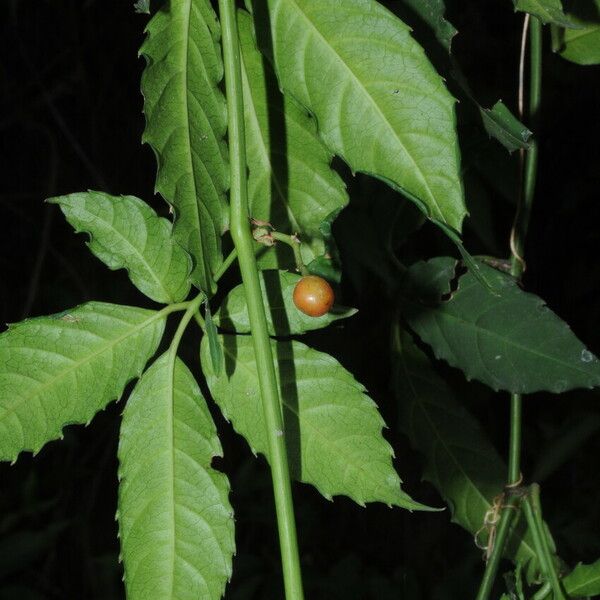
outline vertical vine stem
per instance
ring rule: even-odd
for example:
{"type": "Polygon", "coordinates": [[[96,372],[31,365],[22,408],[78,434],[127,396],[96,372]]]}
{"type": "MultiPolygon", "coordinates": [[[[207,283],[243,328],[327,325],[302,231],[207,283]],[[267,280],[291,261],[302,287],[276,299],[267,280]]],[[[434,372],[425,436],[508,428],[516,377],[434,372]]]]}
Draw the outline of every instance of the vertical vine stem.
{"type": "Polygon", "coordinates": [[[255,256],[248,212],[245,141],[243,103],[239,47],[234,0],[219,0],[219,9],[221,21],[228,114],[228,134],[231,176],[230,209],[230,220],[231,234],[236,250],[247,302],[268,443],[282,561],[286,600],[303,600],[303,593],[290,479],[279,394],[255,256]]]}
{"type": "MultiPolygon", "coordinates": [[[[511,275],[520,279],[525,269],[524,250],[526,237],[529,224],[537,174],[538,154],[537,140],[535,138],[525,154],[522,182],[516,214],[510,237],[511,261],[511,275]]],[[[529,30],[530,40],[529,104],[528,121],[536,125],[541,98],[542,48],[542,25],[536,17],[525,16],[524,31],[529,30]]],[[[487,564],[476,600],[489,600],[510,530],[518,500],[517,496],[510,496],[502,513],[498,527],[493,550],[487,564]]],[[[511,394],[509,456],[507,484],[509,488],[519,484],[521,478],[522,396],[518,394],[511,394]]],[[[523,97],[523,77],[520,77],[519,98],[523,97]]],[[[525,50],[526,43],[522,43],[522,56],[525,50]]]]}
{"type": "Polygon", "coordinates": [[[547,582],[549,583],[553,593],[553,600],[567,600],[561,585],[555,566],[545,530],[545,526],[543,520],[541,507],[539,486],[535,483],[530,486],[529,491],[523,502],[523,506],[529,529],[531,531],[542,572],[547,582]]]}

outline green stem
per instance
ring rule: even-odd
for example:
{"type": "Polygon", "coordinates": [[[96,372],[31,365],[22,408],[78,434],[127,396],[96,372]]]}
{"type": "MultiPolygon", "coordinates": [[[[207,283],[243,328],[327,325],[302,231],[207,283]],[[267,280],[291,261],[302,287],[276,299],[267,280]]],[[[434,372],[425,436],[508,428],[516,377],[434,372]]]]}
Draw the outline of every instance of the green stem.
{"type": "Polygon", "coordinates": [[[541,568],[546,580],[552,588],[554,600],[566,600],[555,566],[551,550],[549,546],[541,511],[540,494],[539,486],[535,483],[530,486],[529,493],[523,503],[524,510],[534,543],[541,568]]]}
{"type": "Polygon", "coordinates": [[[518,508],[518,498],[510,497],[504,507],[497,529],[492,553],[486,564],[484,573],[476,600],[488,600],[490,597],[499,566],[502,559],[502,551],[506,544],[510,532],[514,514],[518,508]]]}
{"type": "Polygon", "coordinates": [[[196,321],[200,327],[203,333],[206,329],[206,325],[205,322],[203,318],[198,311],[194,313],[194,317],[196,321]]]}
{"type": "MultiPolygon", "coordinates": [[[[186,311],[191,303],[197,298],[194,299],[175,304],[169,304],[162,308],[159,312],[160,314],[169,315],[172,313],[186,311]]],[[[201,292],[200,296],[204,295],[201,292]]]]}
{"type": "Polygon", "coordinates": [[[199,293],[195,298],[188,302],[186,310],[179,324],[169,347],[169,351],[172,355],[176,354],[182,337],[190,321],[198,309],[205,296],[204,293],[199,293]]]}
{"type": "Polygon", "coordinates": [[[286,448],[281,406],[265,312],[259,280],[248,213],[244,119],[239,47],[234,0],[219,0],[222,34],[228,114],[229,150],[231,175],[230,212],[231,235],[238,254],[238,260],[246,297],[256,362],[267,436],[280,543],[285,590],[287,600],[303,600],[303,593],[290,479],[286,448]]]}
{"type": "MultiPolygon", "coordinates": [[[[523,179],[523,185],[511,234],[511,274],[519,279],[525,270],[524,251],[525,242],[530,219],[537,175],[538,155],[538,145],[535,136],[525,155],[525,161],[523,179]]],[[[529,121],[534,129],[538,119],[541,100],[542,42],[541,22],[536,17],[531,17],[529,26],[530,40],[530,71],[529,94],[529,121]]]]}
{"type": "Polygon", "coordinates": [[[216,284],[220,279],[230,267],[237,257],[237,249],[234,248],[226,258],[222,264],[219,268],[215,273],[213,277],[216,284]]]}
{"type": "Polygon", "coordinates": [[[273,230],[270,235],[274,240],[282,242],[290,246],[293,251],[297,269],[303,276],[308,274],[308,271],[304,264],[301,253],[301,243],[298,237],[281,233],[273,230]]]}
{"type": "MultiPolygon", "coordinates": [[[[537,174],[538,152],[537,140],[534,139],[525,156],[522,190],[519,195],[519,202],[510,238],[511,258],[511,274],[517,278],[521,277],[525,269],[524,248],[531,212],[537,174]]],[[[529,103],[529,121],[534,125],[537,120],[541,99],[542,43],[542,30],[541,23],[537,18],[528,16],[529,20],[530,48],[529,103]]],[[[476,600],[489,600],[508,536],[515,509],[505,508],[502,512],[492,553],[487,564],[476,600]]],[[[522,421],[522,396],[518,394],[511,394],[508,482],[509,487],[519,482],[521,477],[520,459],[521,455],[522,421]]]]}
{"type": "Polygon", "coordinates": [[[546,583],[536,592],[532,598],[532,600],[543,600],[547,598],[550,594],[552,591],[552,586],[548,583],[546,583]]]}
{"type": "Polygon", "coordinates": [[[521,454],[522,422],[522,396],[519,394],[511,394],[510,399],[510,426],[509,449],[508,476],[507,480],[509,485],[517,484],[521,478],[520,460],[521,454]]]}

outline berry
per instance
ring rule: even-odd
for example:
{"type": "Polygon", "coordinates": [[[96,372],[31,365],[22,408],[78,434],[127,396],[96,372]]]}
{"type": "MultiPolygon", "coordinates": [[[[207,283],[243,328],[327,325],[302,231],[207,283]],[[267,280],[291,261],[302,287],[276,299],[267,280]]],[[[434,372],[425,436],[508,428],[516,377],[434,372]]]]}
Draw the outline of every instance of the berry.
{"type": "Polygon", "coordinates": [[[331,308],[334,302],[334,293],[329,283],[324,279],[320,277],[312,275],[308,275],[301,278],[295,286],[293,294],[293,300],[296,307],[303,313],[312,317],[319,317],[327,313],[331,308]]]}

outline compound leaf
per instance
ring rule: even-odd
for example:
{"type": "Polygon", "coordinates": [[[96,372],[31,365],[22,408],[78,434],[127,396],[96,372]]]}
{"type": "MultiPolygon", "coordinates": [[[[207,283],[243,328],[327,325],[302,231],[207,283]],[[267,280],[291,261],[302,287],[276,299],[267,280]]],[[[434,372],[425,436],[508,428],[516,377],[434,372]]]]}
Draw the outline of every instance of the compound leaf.
{"type": "MultiPolygon", "coordinates": [[[[251,16],[246,12],[241,10],[238,15],[242,62],[242,74],[244,91],[245,125],[249,174],[249,202],[251,215],[257,219],[271,223],[276,229],[300,234],[304,261],[308,263],[326,252],[325,239],[320,227],[330,214],[339,212],[349,201],[343,181],[330,166],[332,155],[318,137],[314,120],[290,97],[282,95],[271,67],[257,49],[251,16]]],[[[260,257],[261,268],[286,267],[294,263],[291,249],[280,243],[260,257]]]]}
{"type": "Polygon", "coordinates": [[[563,392],[580,387],[592,387],[600,385],[600,362],[576,337],[566,323],[550,310],[538,296],[523,291],[512,277],[480,262],[480,269],[493,286],[492,292],[480,284],[470,271],[459,278],[457,290],[444,300],[443,296],[448,294],[455,263],[453,259],[443,257],[415,264],[410,270],[407,278],[410,289],[422,300],[407,302],[406,315],[410,325],[425,342],[431,345],[437,357],[462,370],[468,379],[477,379],[494,389],[526,394],[539,391],[563,392]]]}
{"type": "Polygon", "coordinates": [[[272,43],[261,41],[261,50],[269,53],[271,44],[280,86],[315,115],[321,137],[332,151],[346,161],[353,171],[361,171],[382,179],[408,196],[429,216],[459,230],[466,211],[459,169],[459,153],[455,122],[454,99],[416,41],[411,37],[409,27],[374,0],[268,0],[269,15],[265,15],[260,2],[252,2],[260,40],[264,40],[272,31],[272,43]]]}
{"type": "Polygon", "coordinates": [[[146,28],[147,37],[140,52],[148,60],[142,78],[146,127],[143,138],[154,149],[158,162],[156,189],[175,210],[174,236],[193,259],[192,283],[208,293],[214,290],[213,274],[222,262],[220,236],[227,227],[226,191],[229,177],[224,136],[226,129],[226,109],[225,100],[218,86],[224,74],[220,50],[220,31],[216,16],[208,0],[170,0],[152,18],[146,28]]]}
{"type": "Polygon", "coordinates": [[[55,315],[30,319],[11,326],[0,337],[0,460],[15,460],[20,451],[27,450],[38,451],[46,442],[60,437],[63,426],[74,423],[88,423],[96,412],[102,409],[111,401],[120,397],[127,382],[140,375],[146,363],[156,350],[164,330],[165,314],[140,308],[95,302],[90,302],[69,311],[55,315]]]}
{"type": "MultiPolygon", "coordinates": [[[[302,276],[285,271],[267,270],[260,272],[259,277],[265,305],[269,334],[279,336],[300,334],[325,327],[337,320],[351,316],[356,313],[355,309],[334,307],[331,311],[320,317],[314,317],[308,316],[298,310],[293,301],[293,290],[302,276]]],[[[239,285],[229,292],[214,317],[215,322],[222,328],[239,333],[247,333],[251,331],[246,299],[243,285],[239,285]]]]}
{"type": "MultiPolygon", "coordinates": [[[[271,340],[272,353],[276,360],[278,382],[282,399],[288,457],[292,475],[301,481],[312,484],[328,499],[335,495],[347,495],[359,504],[377,501],[410,509],[428,509],[413,500],[400,488],[401,481],[392,465],[393,450],[381,434],[384,423],[374,402],[366,395],[363,387],[331,356],[314,350],[296,341],[282,342],[271,340]]],[[[259,452],[268,457],[268,444],[264,422],[252,338],[248,336],[221,336],[225,357],[225,373],[218,377],[213,373],[208,344],[203,338],[201,354],[203,370],[211,393],[224,415],[247,441],[254,452],[259,452]]]]}
{"type": "Polygon", "coordinates": [[[183,248],[177,244],[172,236],[172,225],[167,219],[161,218],[143,201],[133,196],[113,196],[100,192],[91,191],[52,198],[47,201],[59,205],[67,219],[77,232],[86,232],[90,234],[88,245],[91,251],[111,269],[125,268],[136,287],[155,302],[172,303],[184,300],[190,291],[189,274],[191,265],[189,257],[183,248]]]}
{"type": "Polygon", "coordinates": [[[235,548],[233,512],[228,500],[229,484],[226,476],[210,467],[212,459],[223,454],[214,423],[197,383],[184,363],[171,353],[165,353],[147,370],[137,384],[124,410],[119,443],[120,479],[118,516],[127,595],[130,600],[145,600],[151,597],[172,600],[220,599],[232,572],[232,557],[235,548]]]}

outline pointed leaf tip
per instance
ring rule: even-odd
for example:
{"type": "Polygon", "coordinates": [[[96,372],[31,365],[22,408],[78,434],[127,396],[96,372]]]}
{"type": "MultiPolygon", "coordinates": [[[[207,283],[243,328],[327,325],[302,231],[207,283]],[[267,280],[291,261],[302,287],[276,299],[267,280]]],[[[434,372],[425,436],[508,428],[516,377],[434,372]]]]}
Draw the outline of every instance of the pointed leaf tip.
{"type": "Polygon", "coordinates": [[[375,0],[303,0],[268,0],[269,22],[258,22],[258,39],[272,39],[273,53],[278,77],[284,90],[315,115],[320,134],[327,146],[347,163],[353,172],[364,172],[387,182],[413,200],[432,218],[436,218],[459,230],[466,212],[460,173],[454,99],[416,41],[411,37],[409,27],[375,0]],[[339,35],[339,22],[344,22],[344,36],[339,35]],[[398,85],[404,81],[410,81],[410,87],[398,85]]]}

